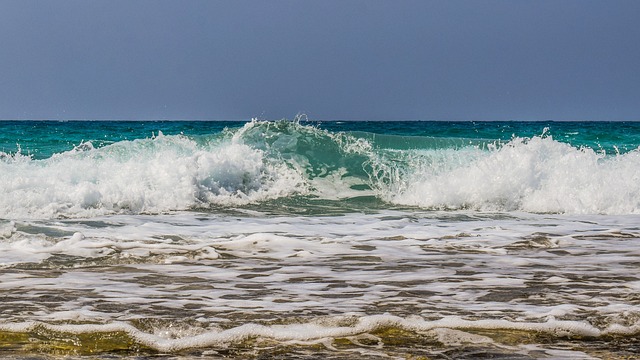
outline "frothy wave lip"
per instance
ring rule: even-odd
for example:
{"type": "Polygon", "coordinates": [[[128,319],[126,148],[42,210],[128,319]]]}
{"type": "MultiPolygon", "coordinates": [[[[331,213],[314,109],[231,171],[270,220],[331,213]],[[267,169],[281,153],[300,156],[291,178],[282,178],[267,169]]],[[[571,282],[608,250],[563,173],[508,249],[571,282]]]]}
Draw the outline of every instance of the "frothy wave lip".
{"type": "Polygon", "coordinates": [[[640,150],[610,156],[585,148],[579,149],[557,141],[546,135],[528,139],[515,139],[504,146],[488,151],[473,150],[435,152],[423,157],[417,157],[408,170],[395,175],[393,168],[387,171],[391,191],[383,191],[384,198],[393,203],[433,209],[468,209],[492,211],[522,211],[536,213],[595,214],[640,214],[640,150]]]}
{"type": "Polygon", "coordinates": [[[270,122],[252,121],[243,127],[204,137],[192,138],[181,135],[165,136],[160,133],[152,138],[119,142],[100,147],[84,142],[69,151],[39,161],[20,154],[0,155],[0,218],[90,217],[118,213],[162,213],[219,206],[226,207],[241,206],[301,195],[309,205],[314,199],[327,200],[331,206],[340,207],[340,199],[373,196],[386,206],[415,206],[426,209],[453,210],[521,211],[539,213],[596,214],[640,214],[640,150],[610,156],[560,142],[545,134],[527,139],[515,138],[505,145],[477,144],[462,145],[448,140],[433,145],[434,139],[410,139],[414,142],[426,141],[428,145],[407,147],[401,138],[388,138],[388,145],[398,141],[398,148],[375,146],[377,140],[341,132],[335,133],[290,121],[270,122]]]}
{"type": "Polygon", "coordinates": [[[120,142],[100,148],[95,148],[89,143],[84,143],[65,153],[56,154],[49,159],[35,160],[17,153],[4,161],[0,160],[0,218],[15,218],[89,217],[117,213],[158,213],[206,207],[212,204],[229,205],[234,206],[276,198],[306,191],[305,180],[299,169],[269,156],[265,151],[235,139],[222,138],[200,143],[184,136],[165,136],[161,134],[148,139],[120,142]]]}
{"type": "MultiPolygon", "coordinates": [[[[346,326],[344,317],[304,323],[281,325],[263,325],[250,323],[224,330],[220,329],[211,330],[195,329],[196,334],[183,335],[172,332],[145,332],[126,322],[116,322],[105,324],[50,324],[39,322],[10,323],[0,324],[0,331],[18,333],[33,333],[44,329],[50,332],[68,334],[114,333],[118,332],[125,333],[137,343],[162,352],[173,352],[190,349],[232,345],[254,338],[271,340],[282,343],[298,343],[311,344],[324,342],[328,339],[337,339],[373,333],[385,329],[392,328],[426,335],[431,331],[439,329],[470,330],[510,330],[543,333],[554,338],[576,337],[583,338],[596,338],[604,336],[628,336],[640,333],[640,324],[630,326],[612,325],[605,329],[599,329],[585,322],[549,319],[545,322],[518,322],[503,320],[467,320],[457,317],[449,317],[433,321],[428,321],[418,317],[405,318],[389,315],[371,315],[358,318],[346,326]]],[[[471,337],[467,340],[472,343],[475,339],[471,337]]]]}

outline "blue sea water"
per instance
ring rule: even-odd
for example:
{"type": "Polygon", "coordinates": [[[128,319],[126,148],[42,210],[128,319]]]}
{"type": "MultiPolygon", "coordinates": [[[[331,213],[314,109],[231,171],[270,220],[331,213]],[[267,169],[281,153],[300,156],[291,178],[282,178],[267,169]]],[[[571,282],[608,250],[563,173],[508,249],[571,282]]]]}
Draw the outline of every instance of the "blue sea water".
{"type": "MultiPolygon", "coordinates": [[[[599,151],[613,152],[618,151],[626,152],[637,149],[640,144],[640,122],[547,122],[541,121],[519,122],[514,121],[502,122],[488,122],[410,121],[304,121],[302,124],[334,132],[342,132],[366,135],[392,135],[400,137],[415,137],[413,147],[428,146],[430,138],[445,139],[477,139],[487,141],[508,141],[515,137],[524,137],[529,138],[542,135],[548,129],[545,135],[552,136],[555,140],[568,143],[575,147],[586,147],[599,151]]],[[[14,153],[19,149],[37,159],[49,157],[54,154],[70,150],[80,143],[90,141],[98,148],[115,142],[149,138],[161,131],[166,135],[213,136],[227,129],[240,129],[247,121],[0,121],[0,151],[7,153],[14,153]]]]}
{"type": "Polygon", "coordinates": [[[0,293],[3,297],[0,327],[0,355],[29,358],[35,350],[50,356],[120,356],[163,357],[238,356],[247,358],[263,356],[350,358],[421,357],[444,359],[475,356],[516,358],[623,357],[637,353],[640,330],[640,278],[637,274],[640,255],[640,123],[606,122],[435,122],[251,121],[238,122],[212,121],[0,121],[0,293]]]}

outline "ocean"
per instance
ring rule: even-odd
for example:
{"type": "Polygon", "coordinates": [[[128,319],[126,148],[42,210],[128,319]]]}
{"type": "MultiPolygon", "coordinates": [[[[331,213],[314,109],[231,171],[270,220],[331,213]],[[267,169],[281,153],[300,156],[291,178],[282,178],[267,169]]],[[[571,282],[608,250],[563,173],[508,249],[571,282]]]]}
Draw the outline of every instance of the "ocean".
{"type": "Polygon", "coordinates": [[[0,121],[0,357],[14,359],[193,359],[197,358],[418,359],[500,358],[505,359],[626,359],[640,356],[640,123],[604,122],[349,122],[296,120],[292,121],[0,121]]]}

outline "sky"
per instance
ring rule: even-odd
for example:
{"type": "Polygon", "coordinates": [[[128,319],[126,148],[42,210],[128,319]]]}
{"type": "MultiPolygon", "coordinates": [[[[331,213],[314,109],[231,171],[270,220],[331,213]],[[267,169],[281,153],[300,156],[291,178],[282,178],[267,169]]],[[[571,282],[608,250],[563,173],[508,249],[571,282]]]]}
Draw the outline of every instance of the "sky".
{"type": "Polygon", "coordinates": [[[300,112],[315,120],[640,120],[640,1],[544,0],[440,0],[266,0],[56,0],[0,0],[0,119],[193,119],[228,120],[292,118],[300,112]]]}

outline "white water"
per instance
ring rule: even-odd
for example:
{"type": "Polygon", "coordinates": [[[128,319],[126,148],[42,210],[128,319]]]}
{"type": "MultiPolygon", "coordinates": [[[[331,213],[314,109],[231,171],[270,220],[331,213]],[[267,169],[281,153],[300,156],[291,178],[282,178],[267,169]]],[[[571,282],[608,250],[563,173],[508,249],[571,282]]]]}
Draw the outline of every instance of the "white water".
{"type": "Polygon", "coordinates": [[[24,332],[48,339],[72,339],[74,334],[126,333],[135,342],[165,353],[198,348],[216,349],[252,341],[291,345],[321,344],[331,351],[356,351],[359,356],[387,356],[389,347],[377,332],[389,327],[422,336],[432,348],[486,347],[512,354],[552,358],[588,358],[590,354],[557,345],[616,339],[627,345],[640,334],[640,224],[640,151],[611,156],[572,147],[546,136],[514,140],[507,145],[484,150],[477,148],[414,150],[377,149],[367,142],[305,127],[301,133],[255,131],[249,125],[232,136],[204,141],[175,135],[121,142],[97,149],[88,143],[45,160],[34,160],[20,154],[0,157],[0,314],[0,331],[24,332]],[[543,341],[500,342],[499,330],[533,333],[543,341]],[[338,338],[350,341],[356,348],[346,349],[334,341],[338,338]],[[314,210],[316,217],[294,209],[314,210]],[[388,209],[399,204],[415,208],[388,209]],[[375,195],[385,203],[369,199],[375,195]]]}
{"type": "MultiPolygon", "coordinates": [[[[633,301],[624,305],[624,299],[640,291],[640,280],[635,272],[640,253],[637,241],[639,232],[637,216],[614,217],[588,216],[577,217],[529,215],[503,218],[499,216],[464,213],[407,214],[390,212],[376,215],[356,215],[320,218],[272,217],[238,217],[197,214],[98,218],[89,222],[81,221],[5,222],[0,225],[0,263],[5,270],[32,263],[35,268],[63,269],[59,276],[47,277],[21,272],[3,272],[0,290],[23,289],[25,298],[36,299],[39,292],[60,288],[70,291],[88,291],[106,301],[134,303],[141,311],[88,313],[102,320],[125,320],[142,316],[154,306],[153,295],[159,295],[167,306],[179,308],[190,302],[217,315],[248,309],[267,317],[270,312],[294,312],[309,309],[328,314],[364,313],[394,310],[400,315],[423,314],[430,317],[451,314],[483,314],[483,318],[510,318],[524,321],[582,317],[585,312],[598,316],[622,315],[621,310],[640,315],[639,308],[633,301]],[[487,295],[520,288],[524,293],[519,300],[488,296],[494,300],[480,301],[487,295]],[[175,280],[145,286],[137,280],[141,272],[175,280]],[[189,298],[182,298],[179,288],[191,281],[214,286],[188,292],[189,298]],[[268,295],[243,298],[245,283],[267,291],[268,295]],[[545,288],[548,293],[527,292],[534,284],[545,288]],[[254,277],[241,278],[241,274],[258,274],[254,277]],[[554,301],[538,301],[542,295],[554,301]],[[584,291],[573,285],[585,285],[584,291]]],[[[79,298],[41,313],[14,313],[13,320],[55,320],[84,318],[83,309],[90,309],[95,299],[79,298]]]]}
{"type": "Polygon", "coordinates": [[[456,149],[412,150],[376,149],[365,140],[336,135],[319,129],[297,125],[271,131],[267,125],[250,123],[233,135],[201,143],[183,136],[158,136],[151,139],[124,141],[96,149],[88,142],[71,151],[42,160],[35,160],[19,154],[0,159],[0,218],[16,219],[25,218],[90,217],[111,214],[161,213],[213,206],[236,206],[301,195],[330,200],[374,194],[391,205],[407,205],[430,209],[471,209],[487,211],[521,211],[538,213],[593,214],[640,214],[640,150],[611,156],[585,149],[578,149],[547,136],[513,140],[504,146],[481,150],[475,147],[456,149]],[[363,190],[362,185],[367,185],[375,191],[363,190]]]}
{"type": "MultiPolygon", "coordinates": [[[[224,346],[257,337],[264,340],[273,340],[287,344],[302,344],[306,345],[330,343],[329,339],[340,338],[348,338],[356,344],[361,345],[357,342],[358,337],[388,327],[392,327],[420,333],[432,337],[445,346],[457,346],[473,344],[493,344],[493,339],[453,329],[490,329],[534,331],[556,335],[595,337],[605,334],[610,335],[635,333],[640,330],[640,326],[626,327],[612,327],[603,331],[582,322],[549,320],[542,323],[515,322],[502,320],[484,320],[468,321],[453,316],[434,321],[428,321],[416,316],[405,318],[388,315],[376,315],[353,318],[336,317],[300,324],[266,326],[255,324],[248,324],[226,330],[220,329],[182,331],[158,330],[154,333],[146,333],[126,323],[118,322],[105,325],[52,325],[32,322],[4,325],[0,324],[0,331],[27,332],[42,328],[57,332],[71,334],[114,332],[125,332],[140,343],[162,352],[173,352],[186,349],[220,346],[224,346]]],[[[526,353],[526,347],[510,346],[513,353],[526,353]]]]}
{"type": "Polygon", "coordinates": [[[491,151],[482,151],[473,149],[420,152],[413,157],[408,171],[395,176],[391,182],[391,191],[384,191],[383,197],[392,203],[440,209],[457,209],[466,208],[488,211],[523,211],[537,213],[596,214],[640,214],[640,151],[634,151],[622,155],[606,156],[589,149],[578,149],[564,143],[558,142],[549,137],[535,137],[528,140],[516,139],[501,148],[491,151]]]}
{"type": "Polygon", "coordinates": [[[44,160],[32,160],[23,156],[16,157],[9,161],[0,161],[0,218],[48,218],[60,216],[95,216],[113,213],[158,213],[220,203],[234,205],[260,201],[305,191],[302,177],[298,172],[282,163],[274,163],[265,158],[262,151],[237,142],[228,141],[203,147],[182,136],[161,137],[119,143],[99,149],[88,147],[87,151],[69,151],[44,160]]]}

